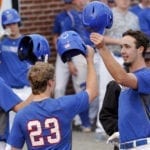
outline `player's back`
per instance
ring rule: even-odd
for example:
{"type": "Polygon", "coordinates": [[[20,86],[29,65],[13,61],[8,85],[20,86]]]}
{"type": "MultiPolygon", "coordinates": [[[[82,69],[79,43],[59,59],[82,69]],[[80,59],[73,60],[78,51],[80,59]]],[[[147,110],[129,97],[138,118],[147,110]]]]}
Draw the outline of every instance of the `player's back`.
{"type": "Polygon", "coordinates": [[[22,148],[23,145],[25,141],[26,141],[28,148],[28,150],[32,149],[32,150],[36,149],[40,150],[47,149],[52,150],[56,149],[59,150],[71,150],[72,144],[72,120],[76,114],[82,111],[88,107],[88,96],[86,92],[82,92],[72,96],[73,95],[63,97],[58,99],[51,99],[47,98],[43,100],[39,101],[34,101],[29,105],[18,112],[14,120],[13,129],[11,132],[9,144],[13,145],[13,146],[18,148],[22,148]],[[17,141],[18,140],[13,141],[15,139],[20,139],[17,141]],[[17,136],[16,134],[17,131],[17,136]]]}

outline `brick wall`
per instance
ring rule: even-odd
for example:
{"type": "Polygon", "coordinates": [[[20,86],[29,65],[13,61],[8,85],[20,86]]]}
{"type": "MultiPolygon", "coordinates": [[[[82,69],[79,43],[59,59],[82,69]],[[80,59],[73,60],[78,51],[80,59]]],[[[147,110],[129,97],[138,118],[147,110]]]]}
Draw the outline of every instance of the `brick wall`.
{"type": "MultiPolygon", "coordinates": [[[[50,44],[51,48],[51,53],[50,62],[54,64],[55,64],[56,54],[56,52],[52,43],[52,33],[53,23],[55,15],[63,9],[64,5],[63,0],[18,0],[19,2],[19,11],[22,19],[22,23],[21,30],[22,34],[26,34],[37,33],[42,35],[46,37],[48,40],[50,44]]],[[[67,88],[67,93],[72,93],[73,91],[71,82],[68,83],[70,83],[67,88]]]]}
{"type": "Polygon", "coordinates": [[[21,15],[22,21],[22,22],[21,32],[24,34],[38,33],[45,36],[48,40],[52,48],[52,55],[50,61],[53,62],[55,61],[55,57],[56,53],[55,52],[54,47],[52,44],[52,31],[53,23],[55,15],[63,9],[63,1],[61,0],[20,0],[19,3],[19,10],[21,15]]]}

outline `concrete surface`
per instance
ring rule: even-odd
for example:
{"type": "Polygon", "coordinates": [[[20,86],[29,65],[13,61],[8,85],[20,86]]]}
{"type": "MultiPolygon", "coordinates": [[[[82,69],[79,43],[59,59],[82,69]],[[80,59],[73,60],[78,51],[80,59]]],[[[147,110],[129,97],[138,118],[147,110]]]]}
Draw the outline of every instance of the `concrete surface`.
{"type": "Polygon", "coordinates": [[[93,132],[89,133],[77,132],[73,131],[73,146],[72,150],[113,150],[113,146],[110,144],[106,144],[106,140],[100,141],[97,137],[96,133],[93,132]]]}

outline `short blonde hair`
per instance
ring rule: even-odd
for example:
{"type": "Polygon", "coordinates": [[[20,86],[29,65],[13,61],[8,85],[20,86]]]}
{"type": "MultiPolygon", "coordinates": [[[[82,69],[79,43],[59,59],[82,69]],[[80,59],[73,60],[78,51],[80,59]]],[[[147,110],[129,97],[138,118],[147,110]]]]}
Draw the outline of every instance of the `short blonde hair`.
{"type": "Polygon", "coordinates": [[[37,62],[36,64],[31,67],[28,73],[28,79],[30,82],[31,87],[32,89],[32,93],[34,94],[38,94],[42,93],[46,90],[47,84],[49,80],[53,80],[54,78],[54,66],[51,64],[43,62],[37,62]]]}

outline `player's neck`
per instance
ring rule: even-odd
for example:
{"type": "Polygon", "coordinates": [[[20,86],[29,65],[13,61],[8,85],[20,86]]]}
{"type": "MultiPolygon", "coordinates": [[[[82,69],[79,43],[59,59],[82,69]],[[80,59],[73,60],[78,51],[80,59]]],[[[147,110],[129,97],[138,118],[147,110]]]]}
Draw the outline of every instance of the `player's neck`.
{"type": "Polygon", "coordinates": [[[19,33],[15,33],[17,34],[11,34],[8,36],[12,39],[16,39],[20,37],[22,35],[19,33]]]}
{"type": "Polygon", "coordinates": [[[41,101],[50,97],[48,94],[44,93],[36,95],[33,95],[33,101],[41,101]]]}

